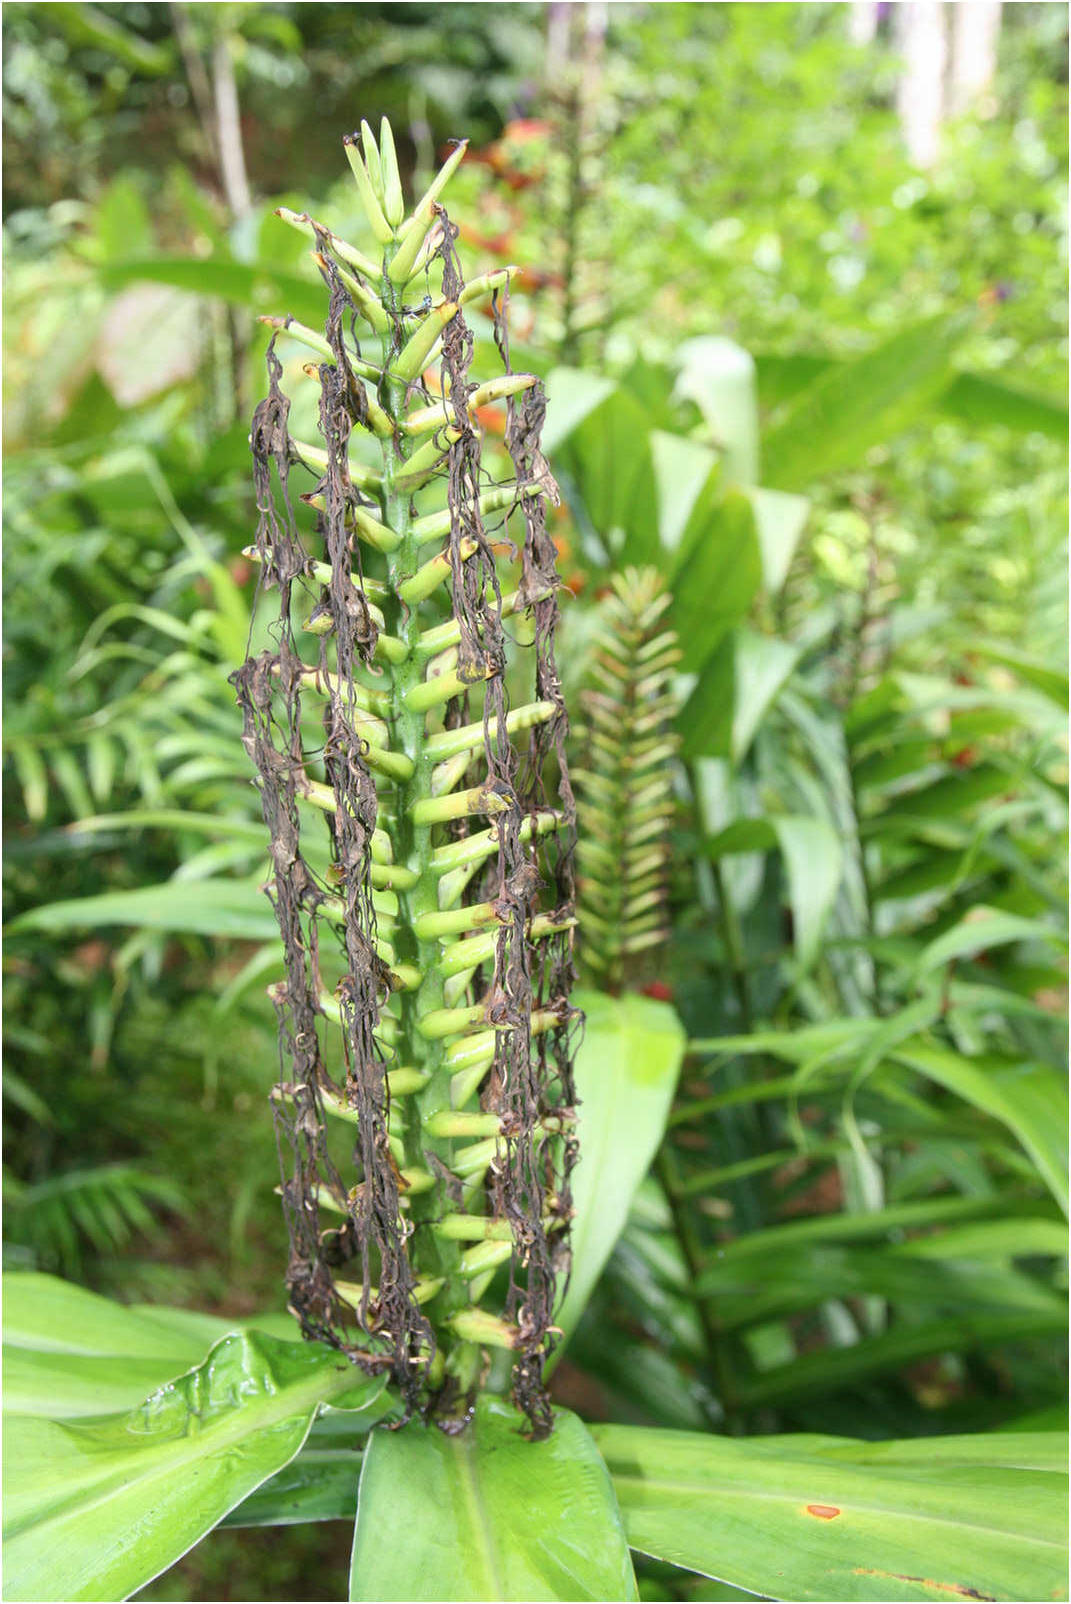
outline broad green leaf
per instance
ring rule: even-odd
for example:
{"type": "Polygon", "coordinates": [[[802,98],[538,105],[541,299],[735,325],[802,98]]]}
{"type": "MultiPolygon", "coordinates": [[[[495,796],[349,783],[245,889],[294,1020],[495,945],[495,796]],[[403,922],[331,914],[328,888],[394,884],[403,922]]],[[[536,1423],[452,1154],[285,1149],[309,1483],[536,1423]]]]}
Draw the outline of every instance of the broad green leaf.
{"type": "Polygon", "coordinates": [[[754,351],[759,400],[762,410],[769,412],[783,404],[809,385],[819,376],[836,365],[836,359],[805,353],[779,353],[754,351]]]}
{"type": "MultiPolygon", "coordinates": [[[[180,1369],[198,1361],[205,1354],[205,1330],[192,1334],[184,1321],[185,1311],[173,1311],[178,1318],[169,1322],[172,1311],[165,1308],[134,1309],[108,1300],[79,1285],[35,1271],[13,1271],[3,1275],[3,1340],[5,1348],[63,1355],[178,1360],[180,1369]]],[[[208,1342],[233,1329],[233,1325],[199,1315],[197,1321],[215,1323],[208,1342]]]]}
{"type": "Polygon", "coordinates": [[[763,436],[761,483],[775,489],[798,490],[833,473],[859,465],[873,446],[886,443],[921,419],[949,382],[951,357],[963,331],[963,320],[942,315],[903,329],[874,350],[821,374],[790,400],[781,419],[763,436]]]}
{"type": "Polygon", "coordinates": [[[890,1057],[939,1084],[1000,1121],[1016,1136],[1066,1215],[1068,1211],[1068,1101],[1066,1080],[1045,1064],[1016,1063],[994,1057],[970,1059],[943,1047],[921,1042],[909,1042],[893,1048],[890,1057]]]}
{"type": "Polygon", "coordinates": [[[680,552],[687,527],[699,496],[721,480],[721,471],[716,453],[708,446],[682,435],[654,429],[649,436],[658,492],[660,542],[664,551],[672,556],[680,552]]]}
{"type": "Polygon", "coordinates": [[[585,1426],[570,1411],[556,1410],[553,1433],[543,1442],[530,1442],[521,1435],[522,1418],[505,1402],[484,1394],[468,1427],[452,1436],[416,1420],[400,1432],[375,1432],[366,1448],[360,1486],[349,1592],[350,1600],[389,1601],[632,1600],[638,1595],[611,1480],[585,1426]]]}
{"type": "Polygon", "coordinates": [[[752,486],[759,480],[759,431],[755,363],[747,351],[725,337],[707,335],[687,340],[676,350],[680,371],[675,392],[694,400],[702,413],[713,443],[722,455],[726,482],[752,486]]]}
{"type": "Polygon", "coordinates": [[[546,379],[547,407],[546,423],[542,439],[542,448],[548,453],[555,451],[593,410],[606,400],[615,387],[611,379],[579,369],[559,367],[551,370],[546,379]]]}
{"type": "Polygon", "coordinates": [[[255,313],[288,314],[315,327],[323,321],[323,300],[321,287],[309,280],[281,272],[269,265],[249,264],[215,258],[203,259],[159,256],[121,262],[109,262],[100,269],[101,280],[110,288],[143,281],[161,283],[208,297],[215,297],[255,313]]]}
{"type": "Polygon", "coordinates": [[[1055,1460],[1052,1434],[937,1438],[893,1443],[866,1443],[821,1436],[769,1437],[745,1441],[624,1426],[596,1426],[592,1432],[611,1470],[632,1548],[774,1599],[834,1600],[1037,1599],[1061,1597],[1065,1578],[1066,1459],[1055,1460]]]}
{"type": "MultiPolygon", "coordinates": [[[[880,1296],[916,1317],[922,1311],[952,1315],[982,1311],[1022,1311],[1049,1315],[1058,1323],[1066,1313],[1065,1300],[1036,1278],[997,1263],[975,1263],[953,1257],[953,1250],[945,1246],[939,1270],[932,1261],[937,1252],[923,1260],[880,1248],[809,1243],[795,1245],[744,1259],[731,1257],[703,1272],[704,1295],[716,1298],[721,1328],[730,1330],[810,1308],[834,1298],[845,1299],[868,1295],[880,1296]]],[[[944,1244],[941,1235],[925,1239],[938,1248],[944,1244]]]]}
{"type": "Polygon", "coordinates": [[[741,624],[720,645],[703,668],[698,682],[678,718],[684,756],[728,757],[738,766],[747,754],[761,722],[788,681],[800,657],[799,647],[771,636],[762,635],[741,624]]]}
{"type": "MultiPolygon", "coordinates": [[[[834,1213],[788,1222],[745,1234],[720,1246],[717,1251],[718,1267],[731,1260],[768,1257],[783,1249],[800,1248],[811,1242],[866,1241],[907,1230],[929,1230],[939,1224],[984,1218],[995,1215],[1017,1217],[1025,1213],[1037,1216],[1038,1204],[1029,1200],[1009,1198],[999,1194],[983,1197],[966,1197],[948,1194],[922,1200],[893,1204],[879,1211],[860,1213],[834,1213]]],[[[698,1280],[696,1290],[702,1296],[707,1286],[705,1272],[698,1280]]]]}
{"type": "Polygon", "coordinates": [[[1066,1305],[1059,1309],[1016,1309],[1009,1312],[974,1310],[913,1322],[907,1320],[876,1336],[867,1336],[850,1345],[816,1350],[762,1371],[737,1385],[742,1406],[752,1408],[784,1404],[791,1400],[840,1392],[872,1377],[897,1373],[921,1360],[948,1353],[962,1353],[1035,1337],[1052,1338],[1066,1332],[1066,1305]]]}
{"type": "Polygon", "coordinates": [[[684,672],[698,671],[707,663],[730,629],[745,616],[762,582],[762,564],[752,505],[744,493],[731,490],[713,505],[703,500],[703,523],[692,537],[686,530],[687,554],[673,584],[673,604],[666,618],[678,634],[682,655],[681,667],[684,672]]]}
{"type": "MultiPolygon", "coordinates": [[[[1021,432],[1039,433],[1066,443],[1068,428],[1068,410],[1063,400],[1036,395],[1005,384],[988,375],[961,373],[954,376],[937,397],[936,405],[942,413],[974,424],[1003,426],[1021,432]]],[[[842,362],[804,354],[777,354],[755,353],[760,399],[763,408],[776,408],[796,395],[824,373],[835,373],[843,366],[842,362]]]]}
{"type": "Polygon", "coordinates": [[[755,518],[762,563],[764,587],[771,593],[776,593],[783,585],[808,517],[811,503],[807,497],[763,488],[751,488],[748,492],[755,518]]]}
{"type": "Polygon", "coordinates": [[[999,1260],[1052,1255],[1066,1257],[1068,1250],[1068,1228],[1065,1222],[1047,1218],[1016,1218],[974,1222],[953,1227],[942,1232],[915,1237],[895,1245],[891,1251],[900,1257],[999,1260]]]}
{"type": "Polygon", "coordinates": [[[789,903],[793,918],[795,947],[801,964],[809,967],[819,955],[823,931],[840,885],[843,865],[843,852],[840,840],[830,824],[823,819],[789,816],[774,816],[736,821],[707,843],[707,853],[714,859],[733,853],[779,849],[784,859],[789,903]]]}
{"type": "Polygon", "coordinates": [[[4,1345],[3,1357],[3,1406],[5,1415],[28,1415],[51,1419],[68,1419],[102,1415],[132,1408],[148,1394],[178,1376],[205,1355],[206,1343],[188,1344],[185,1356],[126,1357],[41,1351],[4,1345]]]}
{"type": "Polygon", "coordinates": [[[734,684],[730,755],[734,764],[739,765],[748,752],[760,724],[792,673],[800,657],[800,649],[793,644],[740,627],[734,637],[734,684]]]}
{"type": "Polygon", "coordinates": [[[385,1383],[367,1378],[334,1350],[275,1340],[257,1332],[225,1336],[196,1369],[163,1387],[130,1412],[86,1421],[56,1421],[9,1414],[5,1430],[5,1598],[43,1600],[111,1600],[128,1596],[172,1564],[300,1449],[320,1404],[330,1402],[359,1410],[374,1402],[385,1383]]]}
{"type": "Polygon", "coordinates": [[[11,931],[40,930],[63,931],[123,925],[170,932],[262,941],[277,937],[278,929],[274,914],[257,881],[222,880],[180,881],[46,904],[28,911],[11,924],[11,931]]]}
{"type": "MultiPolygon", "coordinates": [[[[145,1305],[135,1308],[114,1303],[82,1287],[53,1276],[29,1271],[5,1273],[3,1280],[4,1411],[56,1418],[99,1415],[133,1407],[154,1389],[200,1362],[209,1347],[223,1336],[242,1328],[247,1322],[161,1306],[145,1305]]],[[[292,1317],[267,1314],[248,1322],[274,1335],[297,1341],[298,1331],[292,1317]]]]}
{"type": "Polygon", "coordinates": [[[918,974],[928,973],[958,959],[972,958],[993,948],[1023,941],[1063,941],[1060,932],[1039,920],[1027,919],[992,908],[980,906],[973,909],[960,921],[928,944],[919,955],[916,967],[918,974]]]}
{"type": "Polygon", "coordinates": [[[579,1158],[573,1177],[572,1267],[568,1290],[554,1320],[567,1334],[573,1330],[624,1225],[634,1196],[658,1148],[672,1101],[685,1048],[685,1033],[670,1005],[629,992],[617,998],[584,990],[573,997],[586,1016],[583,1039],[574,1066],[579,1102],[579,1158]]]}
{"type": "Polygon", "coordinates": [[[938,403],[943,412],[971,423],[996,424],[1025,433],[1040,433],[1066,444],[1068,433],[1068,410],[1065,403],[1026,392],[999,382],[987,376],[964,373],[956,376],[940,396],[938,403]]]}
{"type": "Polygon", "coordinates": [[[736,678],[736,643],[735,632],[722,640],[703,668],[692,691],[677,717],[677,727],[681,740],[681,757],[686,760],[698,758],[728,758],[731,752],[736,678]]]}
{"type": "Polygon", "coordinates": [[[554,467],[577,519],[617,558],[639,564],[659,561],[658,498],[646,411],[624,390],[614,389],[571,428],[566,438],[555,447],[554,467]]]}
{"type": "Polygon", "coordinates": [[[311,1441],[292,1461],[255,1491],[226,1517],[225,1526],[257,1526],[302,1524],[308,1522],[344,1519],[352,1523],[356,1515],[358,1485],[362,1462],[361,1455],[352,1449],[313,1447],[311,1441]]]}
{"type": "MultiPolygon", "coordinates": [[[[132,1358],[179,1357],[184,1360],[190,1352],[190,1337],[180,1329],[172,1336],[165,1331],[162,1321],[102,1297],[85,1288],[50,1275],[32,1271],[12,1271],[3,1275],[3,1339],[5,1346],[44,1351],[90,1355],[127,1355],[132,1358]]],[[[197,1342],[189,1362],[201,1358],[205,1344],[197,1342]]],[[[158,1315],[166,1317],[168,1311],[162,1308],[158,1315]]]]}

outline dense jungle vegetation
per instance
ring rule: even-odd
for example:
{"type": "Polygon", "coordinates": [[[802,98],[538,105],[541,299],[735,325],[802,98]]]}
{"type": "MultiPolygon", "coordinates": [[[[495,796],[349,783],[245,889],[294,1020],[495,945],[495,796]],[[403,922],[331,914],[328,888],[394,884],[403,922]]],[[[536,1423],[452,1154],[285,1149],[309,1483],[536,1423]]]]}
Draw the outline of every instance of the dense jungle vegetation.
{"type": "MultiPolygon", "coordinates": [[[[564,582],[558,648],[580,812],[578,962],[583,986],[576,1264],[551,1398],[588,1421],[616,1478],[613,1431],[636,1425],[721,1439],[927,1440],[1066,1430],[1067,1153],[1066,316],[1067,16],[1056,3],[1005,6],[993,82],[943,123],[939,159],[923,170],[909,159],[895,105],[904,65],[892,6],[861,41],[844,5],[10,4],[5,7],[4,1071],[4,1284],[52,1275],[135,1309],[178,1305],[199,1345],[266,1311],[283,1335],[287,1247],[271,1106],[281,945],[264,886],[268,845],[230,676],[245,657],[257,577],[249,418],[265,390],[266,318],[285,313],[321,330],[326,302],[306,238],[276,211],[308,212],[365,249],[371,238],[340,136],[388,116],[407,195],[420,195],[457,137],[471,140],[447,198],[467,276],[521,263],[510,289],[513,367],[540,375],[549,396],[543,446],[562,494],[548,521],[564,582]],[[660,738],[632,748],[605,735],[647,703],[663,717],[660,738]],[[649,850],[629,859],[619,832],[633,807],[649,850]]],[[[353,1489],[300,1524],[220,1530],[137,1596],[156,1600],[342,1598],[353,1520],[353,1489]]],[[[677,1559],[633,1540],[641,1598],[930,1597],[915,1574],[826,1595],[801,1573],[719,1568],[682,1541],[677,1559]]],[[[19,1369],[36,1340],[13,1335],[5,1408],[85,1416],[130,1407],[168,1374],[19,1369]]],[[[316,389],[300,389],[309,352],[281,344],[298,436],[316,438],[316,389]]],[[[475,307],[477,353],[493,352],[491,321],[475,307]]],[[[491,451],[501,446],[501,412],[480,413],[491,451]]]]}

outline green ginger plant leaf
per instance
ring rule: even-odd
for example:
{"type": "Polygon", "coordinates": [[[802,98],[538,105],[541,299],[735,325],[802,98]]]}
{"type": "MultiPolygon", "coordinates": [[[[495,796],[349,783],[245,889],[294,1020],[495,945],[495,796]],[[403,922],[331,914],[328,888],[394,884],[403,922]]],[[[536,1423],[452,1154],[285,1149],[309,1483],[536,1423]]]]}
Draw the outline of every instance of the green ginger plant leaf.
{"type": "Polygon", "coordinates": [[[384,1382],[363,1376],[339,1355],[250,1331],[223,1337],[199,1366],[160,1386],[131,1411],[81,1421],[9,1415],[5,1427],[5,1598],[94,1600],[126,1597],[172,1563],[299,1450],[322,1403],[359,1411],[373,1406],[384,1382]]]}
{"type": "Polygon", "coordinates": [[[545,399],[535,377],[511,371],[504,300],[510,269],[464,283],[440,194],[466,148],[460,144],[404,222],[392,142],[385,124],[378,147],[368,127],[344,143],[379,251],[375,262],[302,213],[283,216],[311,237],[329,301],[324,335],[279,317],[268,351],[269,394],[256,411],[252,439],[260,521],[253,556],[280,598],[273,646],[253,653],[234,679],[272,843],[272,896],[286,951],[287,979],[274,988],[287,1076],[275,1091],[281,1134],[294,1159],[283,1193],[292,1246],[288,1292],[305,1334],[330,1342],[373,1373],[392,1372],[408,1401],[463,1426],[490,1349],[514,1354],[514,1395],[538,1436],[552,1425],[540,1374],[548,1349],[557,1275],[565,1262],[573,1142],[570,1025],[573,807],[564,750],[566,719],[553,653],[557,579],[543,508],[557,493],[538,443],[545,399]],[[322,446],[291,437],[278,339],[314,350],[322,446]],[[463,309],[489,298],[503,373],[479,384],[469,376],[475,346],[463,309]],[[506,461],[484,463],[476,410],[504,400],[506,461]],[[521,669],[507,650],[504,617],[532,642],[531,693],[509,706],[521,669]],[[306,843],[315,817],[327,818],[332,861],[325,877],[316,873],[306,843]],[[315,529],[299,531],[290,488],[295,468],[310,473],[300,500],[316,513],[315,529]],[[513,512],[524,532],[515,548],[506,533],[513,512]],[[329,961],[326,928],[338,931],[338,957],[329,961]],[[492,1293],[496,1270],[508,1267],[504,1292],[492,1293]],[[441,269],[442,294],[426,293],[441,269]],[[325,1020],[342,1029],[328,1042],[325,1020]]]}

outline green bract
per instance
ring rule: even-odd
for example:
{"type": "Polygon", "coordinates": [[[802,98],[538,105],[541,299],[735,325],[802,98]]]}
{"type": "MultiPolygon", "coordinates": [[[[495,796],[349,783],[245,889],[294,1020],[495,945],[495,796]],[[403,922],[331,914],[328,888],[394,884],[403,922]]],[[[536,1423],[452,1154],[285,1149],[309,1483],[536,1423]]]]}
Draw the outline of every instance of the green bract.
{"type": "Polygon", "coordinates": [[[407,220],[387,124],[377,145],[368,126],[344,143],[381,256],[377,263],[304,214],[283,215],[312,236],[328,299],[323,334],[278,317],[268,354],[269,393],[255,415],[252,441],[260,525],[253,554],[281,601],[270,647],[251,654],[235,680],[273,845],[271,893],[287,953],[287,978],[275,987],[284,1073],[274,1093],[281,1136],[294,1159],[282,1190],[293,1245],[287,1282],[304,1333],[334,1343],[371,1372],[391,1371],[409,1403],[462,1425],[493,1348],[514,1354],[514,1395],[539,1435],[551,1422],[541,1380],[558,1272],[565,1266],[573,1142],[570,1044],[572,801],[563,747],[567,724],[553,654],[557,577],[543,510],[557,492],[538,445],[545,400],[536,379],[511,372],[504,304],[510,269],[464,284],[440,191],[464,152],[459,146],[407,220]],[[321,443],[293,439],[276,342],[282,337],[316,353],[321,443]],[[462,309],[488,300],[501,374],[478,383],[469,373],[476,345],[462,309]],[[476,409],[503,402],[504,448],[485,464],[476,409]],[[326,819],[332,854],[326,879],[312,870],[304,842],[326,819]],[[311,521],[299,529],[293,469],[311,521]]]}

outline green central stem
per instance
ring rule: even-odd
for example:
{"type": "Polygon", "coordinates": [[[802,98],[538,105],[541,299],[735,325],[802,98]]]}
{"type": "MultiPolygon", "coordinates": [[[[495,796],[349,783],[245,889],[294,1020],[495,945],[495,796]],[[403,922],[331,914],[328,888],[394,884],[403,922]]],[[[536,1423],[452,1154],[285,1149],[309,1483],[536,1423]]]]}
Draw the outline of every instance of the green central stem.
{"type": "MultiPolygon", "coordinates": [[[[398,547],[388,556],[389,594],[384,606],[387,629],[406,643],[407,656],[391,668],[394,690],[390,746],[413,763],[410,778],[396,782],[396,822],[392,831],[395,859],[417,877],[410,888],[398,888],[397,959],[416,968],[421,977],[418,988],[400,992],[398,1062],[429,1076],[422,1090],[397,1104],[392,1121],[401,1118],[406,1167],[427,1168],[429,1152],[452,1170],[454,1140],[431,1135],[426,1123],[434,1114],[450,1109],[450,1074],[442,1042],[426,1040],[419,1031],[419,1020],[445,1005],[439,943],[417,935],[419,917],[439,910],[438,880],[431,867],[432,826],[414,823],[413,805],[430,794],[434,763],[426,748],[426,713],[409,708],[406,695],[424,679],[424,664],[416,646],[422,629],[418,604],[408,608],[400,599],[399,587],[418,567],[419,542],[411,528],[411,492],[395,484],[414,448],[411,438],[399,427],[406,408],[406,383],[389,376],[395,351],[390,333],[382,337],[383,380],[377,398],[395,425],[395,437],[382,441],[385,522],[401,538],[398,547]]],[[[442,1328],[450,1316],[469,1305],[468,1288],[458,1272],[463,1245],[443,1238],[427,1227],[451,1207],[438,1185],[408,1198],[408,1214],[415,1227],[409,1255],[417,1279],[444,1279],[429,1311],[436,1325],[439,1357],[468,1384],[479,1360],[479,1351],[442,1328]]],[[[383,302],[400,321],[402,295],[383,271],[383,302]]]]}

